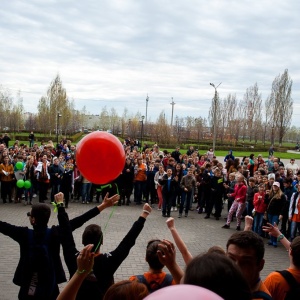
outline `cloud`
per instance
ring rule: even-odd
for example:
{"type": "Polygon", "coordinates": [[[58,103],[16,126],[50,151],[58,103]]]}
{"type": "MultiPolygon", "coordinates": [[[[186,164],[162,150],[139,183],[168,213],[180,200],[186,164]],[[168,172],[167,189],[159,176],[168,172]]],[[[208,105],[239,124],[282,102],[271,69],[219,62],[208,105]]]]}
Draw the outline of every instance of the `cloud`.
{"type": "Polygon", "coordinates": [[[300,126],[298,119],[300,99],[299,84],[300,76],[299,49],[300,23],[298,16],[300,2],[295,0],[285,1],[201,1],[136,1],[132,0],[90,1],[21,1],[13,0],[3,2],[0,14],[0,34],[2,42],[0,51],[1,67],[0,72],[1,84],[13,91],[21,90],[26,110],[34,111],[41,96],[45,94],[50,83],[58,72],[70,98],[74,99],[77,110],[85,106],[89,112],[99,113],[102,107],[114,107],[121,114],[126,106],[130,111],[145,114],[147,92],[149,96],[148,114],[154,121],[163,109],[167,117],[171,115],[171,96],[175,100],[174,115],[182,116],[207,117],[214,91],[209,85],[210,81],[216,84],[222,83],[218,89],[221,98],[225,98],[229,93],[235,94],[241,100],[247,88],[257,82],[263,99],[269,95],[272,82],[277,75],[288,69],[293,82],[293,97],[295,102],[293,124],[300,126]]]}

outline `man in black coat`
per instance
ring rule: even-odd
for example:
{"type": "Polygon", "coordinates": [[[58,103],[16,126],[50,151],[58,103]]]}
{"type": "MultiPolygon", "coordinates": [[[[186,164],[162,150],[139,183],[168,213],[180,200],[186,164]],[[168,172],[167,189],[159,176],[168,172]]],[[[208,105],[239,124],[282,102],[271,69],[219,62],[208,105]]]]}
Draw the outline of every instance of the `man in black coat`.
{"type": "MultiPolygon", "coordinates": [[[[20,286],[19,299],[46,300],[52,300],[56,299],[59,292],[57,284],[67,281],[65,275],[62,265],[59,253],[60,252],[61,232],[59,226],[52,226],[51,229],[47,227],[48,222],[51,213],[48,205],[43,203],[33,204],[31,211],[28,214],[30,223],[33,227],[33,230],[27,227],[12,225],[6,222],[0,221],[0,232],[16,241],[20,247],[20,258],[13,280],[14,284],[20,286]],[[32,266],[31,262],[34,257],[30,251],[30,240],[29,236],[32,235],[34,243],[39,243],[44,240],[50,229],[48,245],[48,249],[49,257],[53,263],[53,268],[55,272],[55,280],[53,288],[47,295],[43,294],[35,295],[33,286],[32,285],[33,279],[32,266]],[[31,296],[27,294],[33,294],[31,296]]],[[[82,226],[86,222],[100,213],[99,206],[91,209],[82,215],[70,220],[70,225],[72,231],[82,226]]],[[[57,210],[60,214],[60,209],[57,210]]]]}
{"type": "MultiPolygon", "coordinates": [[[[94,299],[102,299],[105,293],[114,282],[114,274],[119,267],[129,254],[130,250],[134,245],[136,240],[143,228],[147,217],[151,212],[151,207],[146,203],[143,207],[142,211],[139,217],[134,223],[126,235],[120,243],[114,250],[107,253],[101,253],[100,248],[103,243],[103,233],[101,227],[96,224],[91,224],[86,227],[82,236],[82,242],[84,246],[91,244],[95,245],[94,246],[92,251],[95,252],[93,269],[86,278],[79,289],[76,299],[78,300],[85,299],[93,300],[94,299]]],[[[62,207],[63,212],[58,214],[58,218],[61,229],[61,232],[63,236],[62,243],[65,261],[71,278],[77,269],[77,254],[79,253],[76,247],[73,237],[67,214],[62,207]]],[[[109,198],[107,193],[99,208],[100,211],[117,203],[119,199],[119,195],[117,194],[109,198]]],[[[54,196],[57,202],[61,202],[63,198],[62,192],[54,196]]]]}

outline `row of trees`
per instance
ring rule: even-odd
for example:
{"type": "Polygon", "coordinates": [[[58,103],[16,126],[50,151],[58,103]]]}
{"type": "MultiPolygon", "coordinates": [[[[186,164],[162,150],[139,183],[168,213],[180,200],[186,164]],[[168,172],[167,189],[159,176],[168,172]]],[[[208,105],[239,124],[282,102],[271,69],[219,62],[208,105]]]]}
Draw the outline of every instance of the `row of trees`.
{"type": "Polygon", "coordinates": [[[293,109],[293,101],[291,96],[292,81],[286,69],[283,74],[276,77],[273,82],[271,92],[264,103],[257,83],[247,89],[243,99],[238,100],[235,94],[229,94],[221,100],[217,91],[213,99],[208,118],[202,117],[194,118],[189,116],[183,117],[175,116],[175,121],[171,127],[165,117],[163,110],[155,122],[142,120],[141,112],[130,115],[126,107],[120,117],[114,108],[108,111],[106,106],[102,108],[98,116],[90,116],[85,107],[80,111],[76,110],[74,100],[70,100],[58,74],[51,83],[46,95],[39,100],[37,114],[28,113],[25,119],[23,101],[19,93],[15,102],[9,92],[0,86],[0,131],[9,126],[10,131],[16,132],[21,130],[41,132],[50,135],[56,132],[57,127],[64,136],[73,133],[83,128],[88,128],[92,130],[110,130],[115,134],[137,138],[145,138],[162,143],[181,143],[191,139],[199,143],[204,140],[211,140],[216,125],[217,138],[221,143],[227,141],[234,143],[246,139],[256,143],[259,139],[266,143],[274,143],[277,139],[281,145],[283,138],[296,141],[299,135],[299,129],[295,127],[290,128],[293,109]]]}
{"type": "Polygon", "coordinates": [[[19,92],[15,102],[11,95],[10,91],[1,86],[0,87],[0,130],[5,131],[17,132],[24,131],[33,131],[49,134],[50,136],[58,130],[63,134],[72,134],[80,129],[86,116],[85,107],[82,111],[75,110],[74,100],[69,100],[66,91],[63,87],[62,82],[59,76],[57,76],[50,85],[47,91],[47,95],[40,98],[37,108],[38,110],[37,114],[24,111],[23,100],[19,92]]]}
{"type": "Polygon", "coordinates": [[[273,145],[276,137],[281,145],[283,140],[290,127],[293,111],[293,100],[291,96],[292,90],[292,81],[286,69],[283,74],[277,76],[274,80],[272,86],[271,93],[263,103],[262,97],[257,83],[247,89],[243,99],[238,100],[234,94],[230,94],[225,98],[220,100],[218,92],[212,102],[209,114],[209,122],[212,129],[216,125],[219,139],[223,140],[227,137],[234,138],[237,142],[241,137],[256,141],[261,140],[264,142],[271,139],[273,145]],[[213,120],[216,120],[215,125],[213,120]]]}
{"type": "Polygon", "coordinates": [[[1,86],[0,87],[0,129],[4,130],[9,128],[10,129],[14,131],[18,131],[22,129],[23,125],[24,116],[24,112],[23,101],[20,95],[20,93],[17,94],[16,100],[15,102],[9,91],[1,86]]]}

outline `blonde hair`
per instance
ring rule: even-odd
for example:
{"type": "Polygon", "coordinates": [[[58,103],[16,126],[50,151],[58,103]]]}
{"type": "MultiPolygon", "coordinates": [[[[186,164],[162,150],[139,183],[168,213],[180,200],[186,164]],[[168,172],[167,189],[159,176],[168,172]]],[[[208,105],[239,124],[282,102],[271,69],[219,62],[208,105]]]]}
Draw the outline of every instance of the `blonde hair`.
{"type": "Polygon", "coordinates": [[[279,187],[277,192],[275,194],[273,187],[273,185],[270,192],[270,194],[269,198],[271,199],[272,198],[276,199],[280,199],[284,193],[282,191],[280,188],[281,187],[279,187]]]}

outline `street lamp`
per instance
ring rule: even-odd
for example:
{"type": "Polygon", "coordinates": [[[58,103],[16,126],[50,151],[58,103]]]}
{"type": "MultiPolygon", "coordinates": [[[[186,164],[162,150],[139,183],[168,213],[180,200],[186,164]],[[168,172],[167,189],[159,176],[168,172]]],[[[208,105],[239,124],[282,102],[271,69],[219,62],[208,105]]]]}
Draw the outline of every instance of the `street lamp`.
{"type": "Polygon", "coordinates": [[[274,146],[274,124],[272,127],[271,140],[271,146],[274,146]]]}
{"type": "Polygon", "coordinates": [[[217,102],[217,96],[218,98],[217,92],[217,88],[222,84],[220,83],[217,87],[212,83],[209,84],[215,89],[214,100],[214,107],[213,114],[214,112],[213,121],[214,130],[213,133],[213,151],[215,151],[216,135],[216,118],[217,102]]]}
{"type": "Polygon", "coordinates": [[[142,119],[141,122],[141,150],[142,148],[143,139],[143,135],[144,125],[143,127],[144,123],[144,120],[145,116],[142,116],[141,119],[142,119]]]}
{"type": "Polygon", "coordinates": [[[147,93],[146,102],[146,113],[145,124],[147,124],[147,120],[148,106],[149,98],[147,93]]]}
{"type": "Polygon", "coordinates": [[[57,115],[57,119],[56,126],[57,124],[56,131],[56,136],[57,148],[59,143],[58,140],[59,142],[58,137],[59,132],[58,134],[59,128],[59,118],[63,116],[58,112],[57,115]]]}

